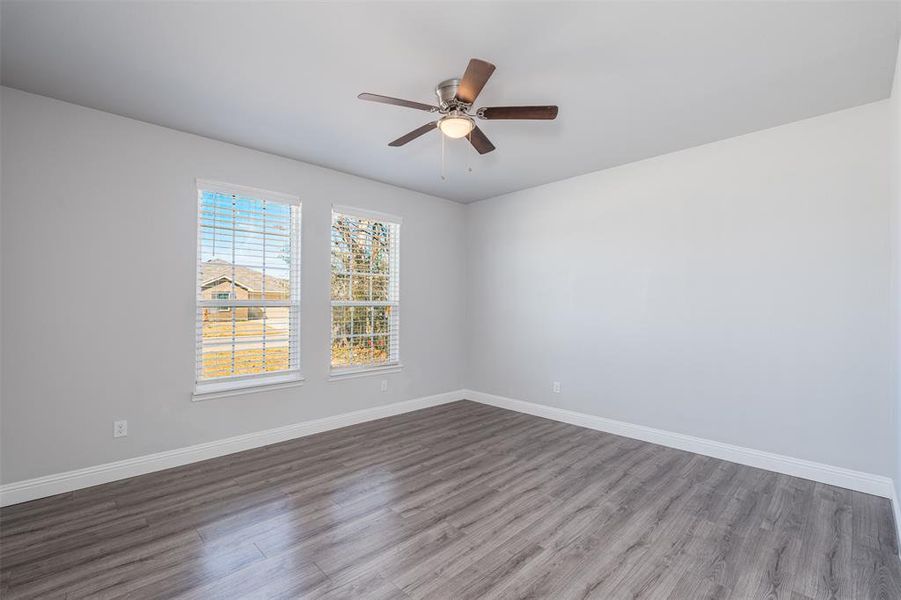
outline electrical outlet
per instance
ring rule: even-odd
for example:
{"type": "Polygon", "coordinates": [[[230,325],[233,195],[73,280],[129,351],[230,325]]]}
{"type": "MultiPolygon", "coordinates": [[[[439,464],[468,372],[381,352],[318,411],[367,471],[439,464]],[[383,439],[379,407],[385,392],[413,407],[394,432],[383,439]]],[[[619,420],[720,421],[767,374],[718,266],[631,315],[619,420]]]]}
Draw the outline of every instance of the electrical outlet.
{"type": "Polygon", "coordinates": [[[556,393],[560,393],[560,382],[553,382],[553,392],[556,393]]]}
{"type": "Polygon", "coordinates": [[[128,432],[128,427],[127,420],[121,420],[113,422],[113,438],[123,437],[127,436],[128,432]]]}
{"type": "Polygon", "coordinates": [[[389,380],[385,379],[380,381],[382,382],[381,383],[380,388],[381,392],[387,392],[388,390],[388,381],[389,380]]]}

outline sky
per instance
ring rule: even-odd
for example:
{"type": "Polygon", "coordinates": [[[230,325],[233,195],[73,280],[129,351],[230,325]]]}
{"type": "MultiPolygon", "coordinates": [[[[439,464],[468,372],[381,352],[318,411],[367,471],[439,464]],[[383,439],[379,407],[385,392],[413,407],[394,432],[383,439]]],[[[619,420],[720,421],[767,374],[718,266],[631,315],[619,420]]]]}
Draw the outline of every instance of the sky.
{"type": "Polygon", "coordinates": [[[200,257],[203,262],[218,259],[264,272],[268,275],[285,279],[289,278],[290,251],[289,236],[291,221],[292,206],[285,204],[246,197],[203,191],[201,195],[200,218],[200,257]]]}

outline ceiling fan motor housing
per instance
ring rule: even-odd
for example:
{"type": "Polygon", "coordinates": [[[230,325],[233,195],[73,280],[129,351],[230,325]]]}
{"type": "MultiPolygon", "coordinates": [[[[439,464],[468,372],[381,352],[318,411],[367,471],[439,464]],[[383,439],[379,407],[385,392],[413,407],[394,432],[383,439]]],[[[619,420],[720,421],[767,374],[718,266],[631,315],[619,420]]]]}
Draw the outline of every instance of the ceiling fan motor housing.
{"type": "Polygon", "coordinates": [[[443,81],[436,86],[435,91],[439,104],[442,109],[448,109],[454,107],[460,103],[455,97],[461,82],[459,78],[454,78],[443,81]]]}

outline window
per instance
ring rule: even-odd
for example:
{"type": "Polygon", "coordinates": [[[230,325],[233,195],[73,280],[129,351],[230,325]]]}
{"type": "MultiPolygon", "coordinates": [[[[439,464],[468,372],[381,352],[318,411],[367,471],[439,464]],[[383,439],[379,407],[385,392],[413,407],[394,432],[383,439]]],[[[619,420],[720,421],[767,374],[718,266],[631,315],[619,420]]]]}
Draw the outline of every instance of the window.
{"type": "Polygon", "coordinates": [[[287,195],[219,183],[199,181],[196,341],[196,394],[214,393],[241,388],[300,380],[299,347],[300,206],[298,199],[287,195]]]}
{"type": "MultiPolygon", "coordinates": [[[[231,293],[227,292],[219,292],[214,294],[214,299],[221,300],[229,300],[231,297],[231,293]]],[[[228,305],[222,305],[218,307],[218,312],[229,312],[232,308],[228,305]]]]}
{"type": "Polygon", "coordinates": [[[332,213],[331,246],[331,373],[336,376],[383,368],[399,367],[399,218],[355,209],[335,207],[332,213]]]}

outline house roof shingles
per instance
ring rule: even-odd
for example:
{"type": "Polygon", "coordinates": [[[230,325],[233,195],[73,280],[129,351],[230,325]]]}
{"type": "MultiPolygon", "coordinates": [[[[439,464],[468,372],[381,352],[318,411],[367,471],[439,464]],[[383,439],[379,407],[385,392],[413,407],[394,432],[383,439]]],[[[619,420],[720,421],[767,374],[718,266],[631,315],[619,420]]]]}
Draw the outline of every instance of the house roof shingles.
{"type": "Polygon", "coordinates": [[[265,286],[265,291],[289,291],[290,285],[288,280],[270,275],[265,275],[257,270],[240,266],[235,266],[228,262],[220,259],[212,259],[202,264],[201,273],[201,283],[206,288],[210,283],[225,279],[231,281],[234,272],[234,283],[252,292],[262,292],[265,286]]]}

